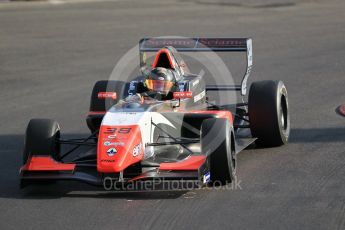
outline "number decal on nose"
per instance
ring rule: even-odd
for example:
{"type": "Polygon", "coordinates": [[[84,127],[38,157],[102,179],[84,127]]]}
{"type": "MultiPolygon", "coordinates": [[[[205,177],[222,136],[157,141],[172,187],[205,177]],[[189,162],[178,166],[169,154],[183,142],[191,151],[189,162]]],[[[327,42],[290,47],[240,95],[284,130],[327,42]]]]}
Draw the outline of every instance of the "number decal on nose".
{"type": "Polygon", "coordinates": [[[112,134],[116,135],[114,134],[118,133],[122,134],[126,134],[130,133],[131,129],[132,128],[107,128],[105,132],[104,133],[108,134],[112,134]]]}

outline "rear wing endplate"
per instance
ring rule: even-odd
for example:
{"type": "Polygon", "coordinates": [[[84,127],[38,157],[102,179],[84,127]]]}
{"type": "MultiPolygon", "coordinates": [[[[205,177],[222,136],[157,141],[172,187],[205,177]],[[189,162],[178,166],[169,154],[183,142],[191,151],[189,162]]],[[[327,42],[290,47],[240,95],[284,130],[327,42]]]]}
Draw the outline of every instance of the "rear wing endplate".
{"type": "Polygon", "coordinates": [[[221,85],[223,86],[212,85],[206,86],[206,90],[209,91],[236,90],[241,91],[241,95],[245,95],[247,90],[247,81],[252,69],[253,64],[252,47],[252,38],[144,38],[139,41],[140,61],[141,65],[145,63],[146,56],[144,52],[156,52],[160,49],[166,46],[170,46],[174,47],[177,51],[184,52],[206,52],[210,51],[217,52],[246,52],[246,70],[240,85],[221,85]]]}

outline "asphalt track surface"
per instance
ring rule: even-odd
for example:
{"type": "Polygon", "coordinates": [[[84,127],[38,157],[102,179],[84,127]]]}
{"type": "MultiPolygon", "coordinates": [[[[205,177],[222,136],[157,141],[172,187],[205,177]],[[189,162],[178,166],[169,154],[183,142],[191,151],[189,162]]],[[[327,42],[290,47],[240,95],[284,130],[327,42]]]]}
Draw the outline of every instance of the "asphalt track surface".
{"type": "Polygon", "coordinates": [[[268,1],[212,1],[208,0],[192,1],[101,1],[96,3],[84,1],[41,3],[0,3],[0,157],[0,229],[263,229],[345,229],[345,119],[334,112],[336,107],[345,102],[345,44],[344,1],[268,1]],[[282,79],[288,87],[292,128],[290,143],[285,147],[247,150],[239,155],[237,172],[241,188],[230,190],[201,190],[169,192],[135,193],[104,192],[83,184],[63,182],[47,186],[31,187],[22,190],[18,189],[18,170],[21,165],[21,151],[26,124],[31,117],[46,117],[58,120],[66,136],[84,135],[88,132],[84,119],[88,108],[90,92],[96,80],[107,79],[117,61],[144,36],[158,36],[162,35],[240,37],[252,37],[254,41],[254,68],[251,80],[282,79]]]}

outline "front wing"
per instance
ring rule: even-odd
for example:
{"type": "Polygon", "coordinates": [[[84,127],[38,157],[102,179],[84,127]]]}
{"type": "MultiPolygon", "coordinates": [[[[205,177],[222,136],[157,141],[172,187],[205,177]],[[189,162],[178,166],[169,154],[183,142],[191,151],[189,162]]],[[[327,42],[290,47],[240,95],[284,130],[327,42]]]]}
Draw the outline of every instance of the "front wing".
{"type": "Polygon", "coordinates": [[[54,160],[49,156],[33,156],[20,170],[21,187],[24,187],[28,185],[42,182],[51,181],[71,180],[83,182],[95,186],[102,186],[106,189],[111,185],[120,185],[121,190],[126,190],[126,187],[146,190],[151,188],[153,189],[172,188],[168,185],[174,184],[174,188],[184,188],[185,185],[196,187],[206,185],[209,181],[209,170],[206,157],[202,156],[191,156],[179,162],[171,163],[162,163],[158,166],[147,165],[143,165],[140,173],[133,174],[119,173],[105,174],[97,172],[97,168],[96,165],[86,165],[75,163],[61,163],[54,160]]]}

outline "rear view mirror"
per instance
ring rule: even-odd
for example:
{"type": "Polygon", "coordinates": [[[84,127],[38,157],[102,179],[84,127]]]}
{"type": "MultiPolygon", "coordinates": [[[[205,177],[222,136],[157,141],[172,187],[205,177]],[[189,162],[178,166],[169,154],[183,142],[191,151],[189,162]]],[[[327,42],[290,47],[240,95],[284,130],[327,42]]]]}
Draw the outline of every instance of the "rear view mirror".
{"type": "Polygon", "coordinates": [[[192,98],[192,92],[190,91],[187,91],[183,92],[173,92],[173,98],[176,99],[181,99],[192,98]]]}
{"type": "Polygon", "coordinates": [[[98,95],[98,99],[110,99],[115,100],[117,99],[117,95],[116,92],[99,92],[98,95]]]}

